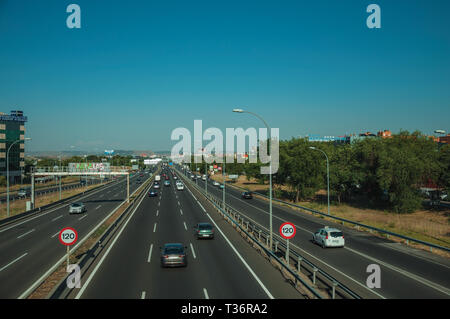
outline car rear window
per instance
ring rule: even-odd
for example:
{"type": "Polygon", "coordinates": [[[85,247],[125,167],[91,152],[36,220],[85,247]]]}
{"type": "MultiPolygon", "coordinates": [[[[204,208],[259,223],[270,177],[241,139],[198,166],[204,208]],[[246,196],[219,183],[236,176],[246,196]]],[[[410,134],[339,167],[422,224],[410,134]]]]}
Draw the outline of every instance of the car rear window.
{"type": "Polygon", "coordinates": [[[343,233],[341,232],[330,232],[330,236],[335,238],[342,237],[343,235],[343,233]]]}
{"type": "Polygon", "coordinates": [[[204,230],[211,230],[212,228],[212,226],[210,225],[199,225],[199,229],[204,230]]]}
{"type": "Polygon", "coordinates": [[[182,254],[183,252],[183,248],[181,247],[166,247],[164,253],[167,254],[182,254]]]}

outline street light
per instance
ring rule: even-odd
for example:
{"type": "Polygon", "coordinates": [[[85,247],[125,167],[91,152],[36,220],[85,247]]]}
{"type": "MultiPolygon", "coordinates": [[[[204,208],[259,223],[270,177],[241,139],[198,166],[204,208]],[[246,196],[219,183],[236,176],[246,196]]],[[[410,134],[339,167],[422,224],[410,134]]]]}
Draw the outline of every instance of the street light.
{"type": "Polygon", "coordinates": [[[325,152],[315,147],[311,146],[309,148],[313,150],[316,150],[321,152],[325,155],[327,163],[327,189],[328,207],[328,215],[330,215],[330,200],[329,183],[329,162],[328,157],[325,152]]]}
{"type": "MultiPolygon", "coordinates": [[[[23,140],[19,139],[15,141],[9,146],[9,147],[7,151],[7,189],[7,217],[11,216],[10,215],[10,211],[9,196],[9,152],[13,145],[23,140]]],[[[31,138],[24,138],[23,141],[27,140],[31,140],[31,138]]]]}
{"type": "MultiPolygon", "coordinates": [[[[272,215],[272,160],[270,160],[269,173],[270,186],[269,191],[269,204],[270,226],[270,245],[270,249],[272,249],[273,241],[273,236],[272,215]]],[[[252,115],[258,118],[263,122],[266,127],[268,131],[269,142],[270,140],[271,142],[271,130],[269,126],[263,118],[257,114],[252,112],[246,111],[242,109],[233,109],[233,112],[240,113],[247,113],[252,115]]],[[[269,146],[271,144],[268,144],[268,150],[270,149],[269,146]]]]}

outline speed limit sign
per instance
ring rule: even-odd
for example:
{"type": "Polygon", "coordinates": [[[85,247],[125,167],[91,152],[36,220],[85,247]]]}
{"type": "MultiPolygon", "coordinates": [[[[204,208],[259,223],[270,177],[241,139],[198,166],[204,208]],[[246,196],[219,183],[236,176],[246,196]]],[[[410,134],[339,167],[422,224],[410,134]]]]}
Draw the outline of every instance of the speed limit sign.
{"type": "Polygon", "coordinates": [[[296,229],[294,225],[292,223],[286,222],[282,224],[279,231],[281,236],[286,239],[290,239],[294,237],[296,233],[296,229]]]}
{"type": "Polygon", "coordinates": [[[59,239],[62,244],[67,246],[71,246],[72,245],[77,241],[78,235],[75,229],[74,229],[70,227],[65,227],[67,228],[62,229],[59,234],[59,239]]]}

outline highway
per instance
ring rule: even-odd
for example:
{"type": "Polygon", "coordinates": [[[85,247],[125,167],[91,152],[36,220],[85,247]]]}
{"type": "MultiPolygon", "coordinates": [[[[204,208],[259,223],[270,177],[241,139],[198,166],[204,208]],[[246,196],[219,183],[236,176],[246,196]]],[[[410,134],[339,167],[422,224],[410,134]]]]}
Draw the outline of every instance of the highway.
{"type": "MultiPolygon", "coordinates": [[[[80,240],[121,203],[125,200],[127,195],[126,184],[126,178],[121,178],[116,181],[77,200],[86,203],[87,213],[68,215],[69,204],[55,207],[26,219],[0,228],[0,298],[18,298],[25,291],[66,253],[66,247],[59,242],[58,233],[63,227],[72,227],[78,231],[78,240],[80,240]]],[[[138,176],[137,174],[130,178],[130,194],[141,185],[136,182],[138,176]]],[[[142,182],[149,178],[149,174],[144,174],[142,182]]]]}
{"type": "MultiPolygon", "coordinates": [[[[273,232],[278,235],[278,230],[282,223],[288,221],[296,224],[297,232],[295,238],[291,241],[304,256],[332,275],[365,298],[450,298],[450,260],[425,251],[416,249],[362,232],[312,216],[284,206],[279,205],[273,202],[273,232]],[[311,242],[312,234],[324,225],[336,227],[344,231],[346,246],[342,249],[323,249],[319,246],[311,242]],[[381,269],[381,288],[368,289],[366,285],[366,281],[369,274],[365,270],[369,264],[378,264],[381,269]]],[[[243,199],[241,195],[242,191],[226,186],[226,203],[254,220],[268,229],[269,225],[269,201],[254,196],[253,199],[243,199]]],[[[221,199],[224,191],[213,185],[211,179],[208,184],[208,191],[221,199]]],[[[204,182],[198,178],[197,184],[204,189],[204,182]]],[[[279,236],[277,240],[281,240],[279,236]]]]}
{"type": "Polygon", "coordinates": [[[212,211],[211,207],[201,205],[189,190],[176,191],[173,178],[170,186],[163,186],[162,178],[159,197],[145,197],[123,226],[123,230],[118,234],[109,251],[97,263],[95,269],[81,278],[83,284],[81,290],[74,290],[70,298],[87,298],[198,299],[245,298],[254,299],[287,298],[293,299],[302,297],[291,285],[284,280],[278,271],[242,239],[232,227],[212,211]],[[160,264],[160,248],[166,243],[181,243],[187,247],[188,265],[184,268],[162,268],[160,264]],[[214,222],[217,226],[214,239],[195,239],[193,227],[197,222],[214,222]]]}

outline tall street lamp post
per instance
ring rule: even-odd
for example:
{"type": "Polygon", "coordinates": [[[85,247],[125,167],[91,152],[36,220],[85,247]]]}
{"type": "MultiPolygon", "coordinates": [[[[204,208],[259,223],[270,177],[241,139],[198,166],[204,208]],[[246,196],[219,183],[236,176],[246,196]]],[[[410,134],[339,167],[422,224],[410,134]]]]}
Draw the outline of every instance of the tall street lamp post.
{"type": "MultiPolygon", "coordinates": [[[[269,174],[269,179],[270,183],[269,192],[269,205],[270,225],[270,237],[269,235],[270,241],[270,248],[272,251],[273,243],[273,234],[272,213],[272,162],[270,159],[269,174]]],[[[247,111],[240,109],[233,109],[233,112],[240,113],[247,113],[252,115],[258,118],[263,122],[266,127],[268,131],[269,142],[270,140],[271,142],[271,130],[269,126],[263,118],[257,114],[252,112],[247,111]]],[[[270,144],[268,144],[268,150],[270,150],[270,144]]]]}

